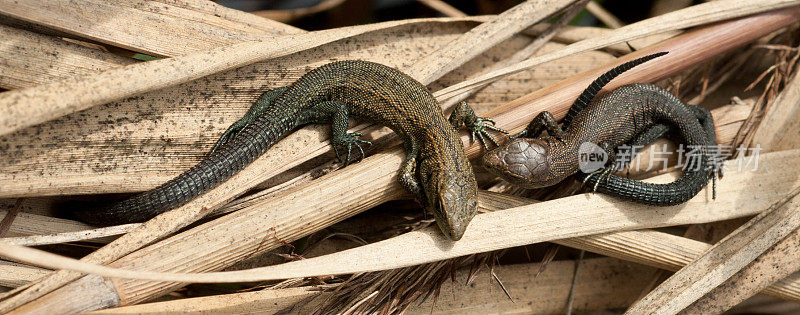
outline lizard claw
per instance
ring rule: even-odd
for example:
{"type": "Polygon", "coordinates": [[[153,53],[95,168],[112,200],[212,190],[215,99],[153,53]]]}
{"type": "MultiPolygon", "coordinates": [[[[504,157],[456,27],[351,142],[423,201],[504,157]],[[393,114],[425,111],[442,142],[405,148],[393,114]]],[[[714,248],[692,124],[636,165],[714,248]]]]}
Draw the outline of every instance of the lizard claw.
{"type": "Polygon", "coordinates": [[[488,138],[495,146],[499,146],[499,143],[491,136],[487,130],[492,130],[504,134],[508,134],[508,131],[502,129],[495,126],[495,121],[491,119],[487,118],[477,117],[470,127],[472,136],[472,141],[475,142],[476,138],[480,140],[484,147],[488,152],[489,148],[486,138],[488,138]]]}
{"type": "Polygon", "coordinates": [[[360,157],[358,161],[362,160],[365,156],[365,152],[361,145],[364,144],[370,146],[373,144],[369,141],[358,139],[363,134],[356,132],[354,133],[348,133],[343,136],[342,139],[338,139],[334,145],[335,152],[337,157],[340,161],[345,166],[349,165],[351,159],[352,149],[354,145],[358,149],[360,153],[360,157]],[[347,147],[347,154],[346,158],[342,158],[338,150],[338,146],[347,147]]]}
{"type": "Polygon", "coordinates": [[[525,129],[516,134],[510,135],[509,138],[510,140],[514,140],[519,138],[523,138],[527,135],[528,131],[529,130],[525,129]]]}
{"type": "Polygon", "coordinates": [[[612,167],[608,167],[606,168],[602,168],[595,171],[589,174],[584,178],[583,183],[584,185],[588,181],[589,181],[592,176],[596,175],[598,176],[592,190],[593,192],[596,191],[601,181],[605,178],[607,182],[611,175],[611,172],[615,169],[612,167]]]}

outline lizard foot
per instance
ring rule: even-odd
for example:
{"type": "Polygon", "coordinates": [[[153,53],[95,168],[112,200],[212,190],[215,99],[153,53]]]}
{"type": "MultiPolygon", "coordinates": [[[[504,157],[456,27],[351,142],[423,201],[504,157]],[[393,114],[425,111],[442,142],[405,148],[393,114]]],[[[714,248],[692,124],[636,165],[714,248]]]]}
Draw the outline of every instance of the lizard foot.
{"type": "Polygon", "coordinates": [[[475,142],[478,138],[488,152],[489,149],[486,138],[496,145],[494,146],[499,146],[498,142],[489,134],[488,130],[492,130],[504,134],[508,134],[509,132],[503,129],[496,127],[494,120],[488,118],[476,117],[474,121],[470,126],[468,126],[471,131],[472,142],[475,142]]]}
{"type": "Polygon", "coordinates": [[[209,154],[213,153],[226,143],[236,136],[247,124],[246,122],[237,121],[237,122],[233,124],[221,135],[219,139],[211,150],[209,154]]]}
{"type": "Polygon", "coordinates": [[[586,176],[583,181],[584,185],[592,176],[598,176],[592,190],[593,192],[596,191],[601,181],[605,179],[607,181],[610,177],[611,173],[616,169],[613,167],[609,167],[605,168],[602,168],[591,173],[586,176]]]}
{"type": "Polygon", "coordinates": [[[722,179],[723,175],[723,170],[721,166],[721,165],[714,164],[711,168],[711,177],[710,175],[712,182],[712,199],[716,200],[716,183],[718,179],[722,179]]]}
{"type": "Polygon", "coordinates": [[[337,157],[344,166],[348,165],[351,159],[351,154],[353,146],[357,147],[359,151],[361,156],[359,160],[363,159],[365,156],[364,150],[361,145],[364,144],[370,146],[373,144],[369,141],[363,140],[358,138],[363,134],[356,132],[354,133],[348,133],[340,138],[335,140],[334,147],[335,152],[337,157]],[[346,158],[342,158],[338,149],[339,146],[347,148],[347,154],[346,158]]]}

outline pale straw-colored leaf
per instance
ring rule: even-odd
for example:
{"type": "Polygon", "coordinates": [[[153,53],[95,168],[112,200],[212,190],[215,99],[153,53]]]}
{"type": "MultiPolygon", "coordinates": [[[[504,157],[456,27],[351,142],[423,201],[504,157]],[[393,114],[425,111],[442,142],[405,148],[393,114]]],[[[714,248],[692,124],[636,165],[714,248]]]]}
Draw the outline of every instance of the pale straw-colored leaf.
{"type": "Polygon", "coordinates": [[[257,40],[266,36],[272,37],[291,34],[303,33],[303,31],[291,26],[264,19],[250,19],[246,22],[227,17],[231,14],[241,15],[240,11],[234,10],[212,2],[206,2],[206,8],[193,7],[188,0],[167,1],[115,1],[73,0],[68,2],[53,0],[19,0],[0,2],[0,15],[6,18],[15,19],[68,34],[70,36],[107,44],[155,56],[180,56],[194,51],[210,49],[246,41],[257,40]]]}
{"type": "Polygon", "coordinates": [[[784,198],[772,205],[769,209],[752,219],[718,243],[693,262],[681,269],[643,298],[629,308],[626,313],[633,314],[676,314],[728,279],[778,242],[800,227],[800,199],[798,195],[800,188],[795,188],[784,198]]]}
{"type": "Polygon", "coordinates": [[[4,38],[0,45],[0,52],[3,56],[4,62],[0,63],[0,88],[11,89],[21,88],[51,82],[72,75],[80,76],[95,73],[104,69],[132,64],[136,60],[61,40],[55,37],[19,29],[4,25],[0,25],[0,38],[4,38]]]}
{"type": "Polygon", "coordinates": [[[195,52],[176,57],[112,68],[89,76],[66,79],[46,84],[0,93],[0,135],[8,134],[16,130],[44,122],[98,105],[116,101],[142,93],[177,85],[219,72],[233,69],[257,62],[286,55],[311,48],[345,38],[415,22],[405,20],[394,22],[389,22],[275,37],[266,38],[258,41],[249,41],[195,52]]]}
{"type": "MultiPolygon", "coordinates": [[[[788,236],[771,247],[756,259],[720,285],[714,288],[702,297],[684,309],[681,313],[685,314],[714,313],[722,313],[726,311],[767,287],[767,291],[776,287],[788,288],[785,284],[794,283],[795,292],[800,291],[800,287],[797,283],[800,278],[800,261],[795,257],[800,249],[800,230],[796,230],[788,236]]],[[[791,301],[800,303],[800,298],[795,297],[791,301]]]]}
{"type": "Polygon", "coordinates": [[[3,261],[0,261],[0,285],[13,288],[19,287],[41,278],[51,273],[52,271],[40,268],[3,261]]]}
{"type": "Polygon", "coordinates": [[[466,17],[467,14],[454,7],[447,3],[441,0],[417,0],[421,3],[447,16],[456,17],[466,17]]]}
{"type": "MultiPolygon", "coordinates": [[[[509,299],[498,286],[487,269],[480,270],[468,284],[469,271],[463,269],[455,273],[455,281],[445,281],[440,289],[441,293],[437,298],[431,297],[419,303],[411,303],[405,314],[453,313],[491,313],[496,312],[550,314],[562,313],[566,304],[566,296],[562,291],[572,283],[575,260],[552,261],[538,278],[533,277],[541,267],[541,263],[528,263],[494,266],[493,271],[513,296],[513,300],[509,299]]],[[[298,294],[306,297],[315,294],[306,288],[294,288],[253,292],[237,293],[142,304],[96,311],[89,314],[135,314],[171,311],[200,311],[212,313],[259,312],[278,311],[272,305],[277,304],[292,312],[309,313],[319,310],[319,302],[329,299],[330,293],[320,293],[316,298],[305,300],[288,309],[286,300],[295,301],[298,294]]],[[[654,272],[651,268],[607,258],[585,259],[581,264],[575,302],[579,310],[598,310],[627,307],[647,283],[640,275],[654,272]],[[616,292],[612,296],[603,292],[616,292]]]]}
{"type": "MultiPolygon", "coordinates": [[[[68,79],[25,89],[11,91],[0,94],[0,135],[5,135],[19,129],[47,121],[71,113],[145,92],[176,85],[212,74],[300,51],[341,39],[381,29],[390,28],[409,23],[408,20],[326,30],[278,37],[258,38],[208,50],[198,51],[172,58],[157,60],[111,69],[83,78],[68,79]]],[[[428,83],[462,64],[498,42],[529,26],[570,2],[566,0],[558,0],[562,5],[546,4],[531,0],[512,8],[503,18],[484,23],[483,33],[474,33],[467,37],[479,40],[455,42],[449,49],[443,49],[427,57],[428,59],[416,64],[418,67],[409,71],[412,76],[418,75],[421,82],[428,83]],[[451,53],[453,47],[461,49],[451,53]]]]}
{"type": "Polygon", "coordinates": [[[11,244],[30,246],[62,243],[80,241],[94,240],[106,237],[120,235],[129,232],[140,225],[139,223],[126,224],[100,228],[70,232],[65,232],[54,234],[37,235],[27,236],[0,238],[0,241],[7,242],[11,244]]]}

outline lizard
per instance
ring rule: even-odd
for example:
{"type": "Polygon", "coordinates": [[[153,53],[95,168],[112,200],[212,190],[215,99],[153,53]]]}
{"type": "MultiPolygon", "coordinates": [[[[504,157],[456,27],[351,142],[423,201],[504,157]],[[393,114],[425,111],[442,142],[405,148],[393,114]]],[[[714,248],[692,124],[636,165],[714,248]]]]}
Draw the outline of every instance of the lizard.
{"type": "Polygon", "coordinates": [[[106,225],[145,221],[161,213],[184,204],[228,179],[263,154],[275,143],[300,126],[315,123],[331,123],[332,143],[337,157],[346,167],[355,149],[364,158],[363,145],[372,145],[369,141],[360,139],[361,133],[348,133],[348,120],[351,116],[377,122],[388,127],[402,139],[407,154],[398,175],[399,182],[407,190],[432,214],[441,230],[452,240],[459,240],[477,211],[477,186],[473,171],[456,130],[465,126],[472,130],[473,141],[477,137],[486,146],[486,137],[494,141],[487,131],[508,132],[494,126],[494,121],[476,116],[473,110],[464,102],[459,103],[450,117],[446,120],[438,103],[426,86],[399,70],[373,62],[358,60],[347,60],[328,63],[310,71],[288,86],[272,89],[262,94],[243,117],[227,129],[204,160],[166,183],[113,204],[93,207],[71,207],[73,215],[86,222],[101,225],[106,225]]]}
{"type": "Polygon", "coordinates": [[[576,100],[563,121],[563,128],[559,127],[553,115],[546,111],[539,113],[524,131],[512,136],[513,140],[485,154],[482,158],[482,164],[492,173],[511,183],[527,188],[539,188],[553,185],[578,172],[580,148],[583,143],[593,143],[609,155],[607,166],[584,176],[584,183],[591,185],[594,190],[644,204],[662,206],[680,204],[695,196],[712,179],[716,185],[716,174],[723,175],[714,163],[717,157],[715,132],[713,118],[708,111],[700,107],[686,105],[670,93],[654,85],[638,83],[621,86],[597,101],[591,102],[600,89],[615,77],[635,66],[667,53],[663,52],[646,56],[623,64],[607,72],[595,80],[576,100]],[[689,157],[688,165],[682,176],[674,182],[663,184],[646,183],[614,175],[616,154],[613,150],[626,143],[647,144],[673,128],[677,129],[685,145],[695,148],[697,152],[689,157]]]}

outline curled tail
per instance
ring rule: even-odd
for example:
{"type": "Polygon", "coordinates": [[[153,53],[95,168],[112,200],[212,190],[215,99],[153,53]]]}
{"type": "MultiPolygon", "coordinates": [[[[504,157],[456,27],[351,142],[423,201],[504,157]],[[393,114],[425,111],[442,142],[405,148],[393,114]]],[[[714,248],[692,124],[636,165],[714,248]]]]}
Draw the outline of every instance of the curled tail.
{"type": "Polygon", "coordinates": [[[102,204],[91,202],[72,202],[66,203],[61,207],[63,212],[68,212],[80,221],[103,226],[145,221],[168,210],[181,206],[207,191],[217,186],[240,171],[256,159],[281,138],[291,129],[272,122],[268,117],[260,117],[256,121],[244,128],[233,137],[211,153],[208,157],[188,170],[169,181],[153,189],[112,204],[102,204]]]}
{"type": "Polygon", "coordinates": [[[617,76],[629,70],[634,67],[650,60],[667,54],[669,52],[659,52],[636,59],[622,64],[608,71],[593,81],[578,97],[570,108],[565,118],[561,121],[563,128],[566,128],[577,115],[591,103],[591,101],[602,88],[617,76]]]}
{"type": "MultiPolygon", "coordinates": [[[[687,135],[681,134],[685,145],[700,146],[700,156],[687,156],[687,164],[681,177],[671,183],[659,184],[643,182],[608,173],[606,174],[596,173],[585,175],[584,182],[590,187],[594,187],[596,191],[641,203],[657,206],[667,206],[681,204],[696,196],[708,183],[710,178],[712,182],[712,198],[716,199],[716,176],[722,174],[718,164],[721,159],[717,146],[714,119],[708,110],[697,106],[691,106],[680,103],[676,100],[673,106],[684,107],[692,116],[697,118],[700,128],[691,128],[692,131],[700,133],[700,142],[687,142],[687,135]]],[[[646,131],[649,135],[636,140],[642,144],[650,143],[655,138],[649,137],[657,134],[662,135],[670,129],[676,127],[663,124],[656,124],[646,131]]]]}

